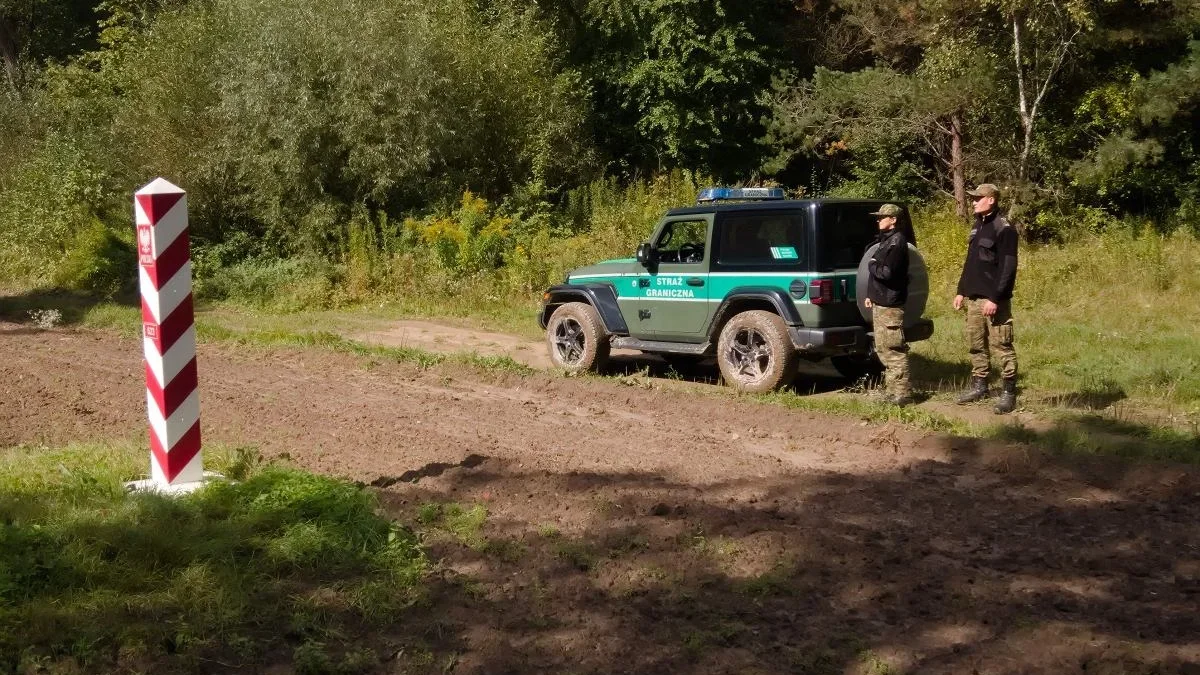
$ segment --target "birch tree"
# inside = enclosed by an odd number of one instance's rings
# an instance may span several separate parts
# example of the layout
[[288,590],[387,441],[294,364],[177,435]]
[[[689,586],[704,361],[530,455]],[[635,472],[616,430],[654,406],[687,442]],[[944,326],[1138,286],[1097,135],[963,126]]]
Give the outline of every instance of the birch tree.
[[1001,0],[996,3],[1011,33],[1011,51],[1013,68],[1015,75],[1016,109],[1022,133],[1017,164],[1017,178],[1022,181],[1028,180],[1031,149],[1034,144],[1036,127],[1042,106],[1061,72],[1075,49],[1081,36],[1096,27],[1096,15],[1094,3],[1088,0]]

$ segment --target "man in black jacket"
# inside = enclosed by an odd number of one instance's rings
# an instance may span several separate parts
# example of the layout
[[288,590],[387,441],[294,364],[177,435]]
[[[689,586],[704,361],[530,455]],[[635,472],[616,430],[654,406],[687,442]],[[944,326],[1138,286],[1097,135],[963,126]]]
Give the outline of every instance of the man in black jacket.
[[904,337],[904,306],[908,298],[909,266],[908,243],[902,231],[896,227],[902,208],[893,204],[886,204],[871,214],[877,217],[879,225],[878,246],[868,264],[869,275],[865,305],[872,310],[872,319],[876,352],[887,371],[885,384],[887,400],[901,406],[911,403],[911,390],[909,382],[908,355],[909,348]]
[[997,414],[1007,414],[1016,407],[1017,358],[1013,344],[1013,320],[1011,312],[1011,300],[1017,272],[1018,236],[1015,228],[998,209],[1000,190],[993,184],[982,184],[968,194],[974,198],[975,223],[970,235],[967,254],[954,301],[955,311],[967,307],[966,331],[972,368],[972,385],[957,401],[964,404],[986,398],[988,394],[989,348],[1000,363],[1002,374],[1002,394],[994,409]]

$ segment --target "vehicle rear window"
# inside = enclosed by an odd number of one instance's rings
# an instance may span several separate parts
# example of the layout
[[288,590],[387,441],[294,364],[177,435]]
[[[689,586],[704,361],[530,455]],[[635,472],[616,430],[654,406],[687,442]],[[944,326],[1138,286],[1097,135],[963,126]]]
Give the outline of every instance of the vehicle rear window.
[[797,211],[727,213],[720,216],[717,262],[721,267],[777,267],[783,265],[803,266],[809,262],[809,254],[805,232],[805,213]]
[[[877,219],[869,213],[877,210],[884,202],[858,202],[854,203],[836,203],[822,204],[820,208],[820,220],[817,233],[818,265],[821,270],[857,268],[864,252],[878,234]],[[898,227],[911,234],[911,225],[906,211],[899,220]]]

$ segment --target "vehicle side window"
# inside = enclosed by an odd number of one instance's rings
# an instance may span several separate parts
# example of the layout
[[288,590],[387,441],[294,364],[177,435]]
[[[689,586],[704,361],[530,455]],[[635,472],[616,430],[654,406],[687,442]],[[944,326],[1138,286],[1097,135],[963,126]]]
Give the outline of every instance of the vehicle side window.
[[[823,203],[820,212],[820,223],[817,234],[818,269],[826,271],[857,268],[865,251],[874,241],[878,233],[877,219],[869,214],[881,205],[877,202]],[[903,232],[910,243],[916,244],[909,214],[905,210],[900,217],[896,228]]]
[[707,221],[699,220],[697,221],[680,221],[669,223],[663,228],[655,245],[659,262],[666,263],[700,263],[705,260],[708,225]]
[[809,254],[803,214],[796,212],[781,212],[777,213],[748,213],[726,214],[720,224],[720,236],[717,263],[723,266],[743,267],[793,265],[801,265],[808,262]]

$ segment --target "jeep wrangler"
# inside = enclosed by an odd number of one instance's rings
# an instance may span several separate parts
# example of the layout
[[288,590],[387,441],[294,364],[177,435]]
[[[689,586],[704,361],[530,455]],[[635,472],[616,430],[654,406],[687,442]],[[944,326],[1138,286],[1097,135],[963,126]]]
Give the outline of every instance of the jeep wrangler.
[[[800,359],[818,361],[827,358],[842,376],[857,378],[879,368],[873,349],[869,310],[863,306],[867,264],[878,228],[873,215],[883,201],[832,199],[786,200],[779,188],[707,188],[700,193],[696,206],[670,210],[658,223],[651,238],[638,247],[634,258],[611,260],[570,271],[563,283],[545,291],[539,317],[553,363],[570,371],[593,371],[603,367],[613,347],[660,355],[673,365],[715,357],[724,381],[746,392],[766,392],[787,385],[793,377]],[[930,338],[934,324],[923,316],[929,289],[925,265],[916,248],[910,248],[910,287],[905,332],[909,342]],[[912,229],[906,208],[897,227]]]

